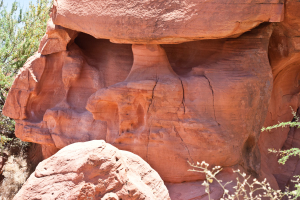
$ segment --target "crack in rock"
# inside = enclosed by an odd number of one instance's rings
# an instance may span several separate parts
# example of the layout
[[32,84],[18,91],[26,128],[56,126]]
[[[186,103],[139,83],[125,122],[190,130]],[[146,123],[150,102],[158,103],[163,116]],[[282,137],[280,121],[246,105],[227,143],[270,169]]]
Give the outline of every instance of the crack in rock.
[[[156,82],[153,88],[152,92],[152,96],[151,101],[148,108],[147,113],[148,113],[153,102],[154,96],[154,92],[156,87],[159,80],[157,77]],[[146,158],[147,163],[148,161],[148,154],[149,146],[150,138],[151,124],[149,128],[148,139],[147,145]]]
[[174,130],[183,143],[184,146],[187,151],[192,162],[195,163],[190,154],[190,152],[186,144],[183,139],[180,135],[175,126],[174,125]]
[[182,86],[183,96],[182,100],[182,104],[184,108],[184,115],[186,113],[185,100],[185,94],[183,93],[185,93],[183,84],[182,80],[178,77],[180,81]]
[[153,102],[154,96],[154,91],[157,85],[159,79],[156,79],[156,82],[152,90],[152,96],[151,101],[148,108],[147,113],[148,113],[151,106]]
[[204,72],[203,77],[206,78],[207,82],[208,81],[210,88],[212,92],[213,99],[213,103],[214,117],[216,122],[220,127],[220,123],[217,121],[215,111],[215,102],[214,91],[210,81],[206,75],[205,74]]

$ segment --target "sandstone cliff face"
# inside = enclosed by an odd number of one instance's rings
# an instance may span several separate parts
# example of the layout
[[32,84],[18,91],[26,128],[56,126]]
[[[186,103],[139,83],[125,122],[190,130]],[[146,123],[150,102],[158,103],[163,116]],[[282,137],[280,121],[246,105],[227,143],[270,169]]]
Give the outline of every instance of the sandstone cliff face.
[[[270,63],[272,67],[274,83],[273,84],[273,89],[268,111],[267,117],[264,124],[265,127],[276,124],[279,122],[292,121],[293,117],[291,110],[298,111],[299,115],[300,97],[300,45],[300,15],[299,11],[300,7],[300,2],[295,0],[287,0],[285,4],[284,21],[275,25],[274,30],[270,39],[269,54]],[[280,187],[283,188],[290,185],[290,180],[293,173],[297,172],[300,168],[295,159],[285,166],[279,165],[276,156],[268,153],[268,149],[278,149],[290,147],[295,147],[300,148],[298,141],[299,136],[299,132],[293,129],[288,127],[284,128],[276,129],[269,132],[262,132],[260,136],[259,143],[262,159],[262,168],[263,170],[272,174],[276,177]],[[289,131],[291,131],[289,137],[288,136]]]
[[[261,127],[275,124],[279,121],[288,121],[292,119],[290,105],[295,110],[299,109],[300,21],[300,3],[296,0],[222,1],[194,1],[190,0],[170,1],[85,1],[55,0],[46,33],[41,42],[39,51],[31,57],[20,71],[11,89],[3,110],[4,114],[16,120],[16,135],[23,140],[41,144],[44,158],[48,158],[60,149],[73,143],[94,140],[103,140],[122,150],[126,150],[138,155],[147,162],[156,170],[165,182],[172,185],[169,189],[174,199],[179,198],[187,188],[197,187],[205,177],[201,174],[186,171],[190,168],[187,162],[205,161],[211,164],[229,168],[238,167],[255,177],[267,178],[276,189],[280,174],[291,172],[283,172],[277,164],[277,158],[267,153],[268,148],[280,148],[284,145],[289,129],[260,133]],[[197,193],[188,198],[193,199],[202,195]]]
[[[187,161],[206,160],[214,165],[231,166],[239,163],[241,159],[245,159],[245,167],[257,169],[252,162],[247,160],[250,153],[258,157],[255,145],[266,111],[272,86],[271,72],[267,57],[268,39],[271,32],[270,26],[264,25],[234,40],[203,41],[187,43],[182,45],[166,45],[162,48],[158,45],[133,45],[131,50],[129,45],[112,44],[104,40],[97,40],[81,33],[70,46],[68,51],[59,52],[48,56],[36,55],[42,63],[37,65],[28,62],[29,66],[45,67],[43,81],[33,69],[24,69],[16,80],[20,79],[32,82],[33,88],[26,91],[28,98],[23,107],[23,116],[17,120],[16,135],[25,140],[55,147],[59,149],[75,142],[103,139],[119,148],[138,154],[156,169],[167,182],[177,182],[197,180],[205,177],[187,171],[189,167]],[[98,49],[103,48],[102,44],[106,44],[117,56],[106,55],[107,62],[103,62],[103,57],[98,55]],[[19,89],[11,93],[5,109],[5,114],[9,104],[15,105],[14,99],[18,99]],[[9,109],[9,116],[17,115],[18,110]],[[242,153],[246,144],[249,152]],[[219,47],[228,50],[219,52]],[[207,56],[216,58],[208,61]],[[228,66],[229,61],[234,68]],[[22,79],[23,74],[28,76]]]

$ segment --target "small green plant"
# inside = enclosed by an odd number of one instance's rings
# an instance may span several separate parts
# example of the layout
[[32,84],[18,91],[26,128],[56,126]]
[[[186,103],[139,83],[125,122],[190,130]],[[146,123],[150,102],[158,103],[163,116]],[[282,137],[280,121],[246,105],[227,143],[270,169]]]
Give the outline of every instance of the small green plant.
[[3,0],[1,0],[0,3],[0,64],[2,72],[5,76],[12,75],[20,68],[23,66],[26,61],[33,53],[37,51],[39,44],[40,40],[44,34],[46,29],[46,23],[49,18],[49,12],[51,4],[51,0],[36,0],[36,4],[29,2],[29,9],[25,12],[21,9],[19,9],[19,5],[17,1],[13,1],[11,10],[7,10],[6,6],[3,4]]
[[18,1],[21,2],[21,0],[11,0],[12,5],[11,9],[7,9],[2,0],[0,0],[0,148],[1,154],[5,151],[8,155],[8,160],[4,167],[3,176],[5,177],[0,183],[0,199],[13,199],[14,196],[19,190],[30,174],[30,166],[27,159],[27,151],[30,143],[23,142],[14,135],[15,121],[7,117],[2,114],[2,110],[6,100],[8,92],[19,69],[23,66],[27,59],[35,53],[38,49],[40,41],[46,30],[47,22],[49,18],[49,11],[53,0],[33,0],[34,3],[30,2],[27,10],[20,9]]
[[284,165],[289,158],[293,156],[300,156],[300,149],[298,148],[290,148],[292,149],[285,150],[281,150],[269,149],[269,152],[271,153],[275,153],[281,158],[278,161],[279,163]]
[[272,131],[270,130],[278,128],[282,127],[280,128],[291,127],[295,127],[299,128],[300,126],[299,117],[298,117],[296,112],[292,109],[292,108],[291,106],[292,113],[294,117],[294,120],[289,122],[277,122],[279,123],[272,126],[264,127],[263,126],[261,130],[262,132],[265,131]]
[[[15,138],[14,131],[15,122],[2,114],[2,109],[5,103],[9,90],[12,86],[13,80],[18,70],[23,66],[27,59],[35,53],[38,49],[40,40],[44,34],[46,29],[47,21],[49,18],[49,11],[53,0],[35,0],[36,3],[29,2],[29,9],[24,12],[20,7],[17,1],[12,2],[12,6],[10,10],[4,5],[3,0],[0,0],[0,136],[7,138]],[[0,140],[6,143],[9,143],[13,140],[5,140],[4,138]],[[2,150],[5,144],[1,142],[1,148]]]
[[[292,149],[285,150],[281,150],[269,149],[270,154],[271,153],[275,153],[280,157],[282,157],[277,161],[281,164],[285,164],[288,159],[293,156],[300,156],[300,149],[298,148],[290,148]],[[263,131],[269,131],[273,129],[282,127],[283,128],[288,126],[290,127],[294,127],[299,128],[300,126],[300,122],[296,112],[291,108],[292,109],[292,113],[294,117],[294,120],[290,122],[282,122],[272,126],[267,127],[267,128],[264,127],[260,130]],[[300,190],[299,191],[300,193]]]
[[[233,200],[237,199],[255,200],[259,200],[263,198],[268,198],[272,200],[279,200],[286,196],[288,199],[297,200],[300,196],[300,175],[294,176],[294,180],[291,180],[291,182],[295,183],[295,190],[291,191],[290,192],[287,188],[284,192],[280,190],[273,190],[270,186],[270,184],[266,182],[266,179],[261,182],[255,179],[251,179],[251,176],[248,176],[244,173],[242,173],[238,170],[232,172],[237,173],[240,178],[236,178],[236,185],[232,188],[234,191],[230,193],[228,189],[225,188],[233,181],[223,184],[222,181],[217,179],[215,176],[223,170],[220,166],[215,166],[210,171],[209,166],[210,165],[204,162],[195,164],[188,163],[194,168],[188,171],[203,173],[206,175],[206,179],[202,185],[205,186],[205,191],[208,195],[209,199],[211,199],[209,190],[210,184],[214,181],[220,185],[223,190],[223,195],[221,200]],[[300,156],[300,148],[292,148],[287,150],[281,150],[269,149],[269,152],[275,153],[281,157],[278,161],[281,164],[285,164],[288,159],[292,156]],[[270,131],[273,129],[282,127],[283,128],[288,126],[291,127],[295,127],[299,128],[300,126],[299,118],[296,113],[292,108],[292,113],[295,119],[291,122],[282,122],[272,126],[262,128],[261,131]]]
[[[220,185],[223,190],[223,194],[221,200],[236,200],[240,199],[251,200],[260,200],[263,198],[268,198],[273,200],[277,200],[281,199],[285,196],[295,199],[293,195],[288,192],[282,192],[279,190],[273,190],[270,186],[270,184],[266,182],[266,179],[261,182],[255,179],[251,179],[251,176],[247,176],[245,173],[241,173],[240,170],[233,170],[233,172],[237,174],[236,182],[231,193],[229,191],[226,187],[234,181],[231,181],[223,184],[222,181],[217,179],[216,175],[222,171],[222,167],[218,166],[213,167],[210,171],[209,164],[203,161],[201,164],[198,161],[197,164],[193,164],[189,163],[192,168],[194,169],[188,170],[196,172],[203,173],[206,175],[206,179],[202,185],[205,186],[205,191],[208,195],[209,199],[211,200],[210,193],[210,184],[214,181]],[[298,182],[299,184],[299,179]]]
[[7,96],[8,91],[12,85],[13,79],[19,69],[23,66],[27,59],[35,53],[38,49],[40,40],[44,34],[46,29],[46,23],[49,18],[49,12],[52,0],[37,0],[35,5],[31,1],[29,4],[29,9],[24,12],[19,7],[19,2],[14,1],[10,10],[4,5],[3,0],[0,0],[0,90],[0,105],[3,105]]
[[4,148],[5,144],[13,140],[12,138],[9,138],[3,135],[0,135],[0,147],[1,151],[0,155],[4,154],[3,153]]

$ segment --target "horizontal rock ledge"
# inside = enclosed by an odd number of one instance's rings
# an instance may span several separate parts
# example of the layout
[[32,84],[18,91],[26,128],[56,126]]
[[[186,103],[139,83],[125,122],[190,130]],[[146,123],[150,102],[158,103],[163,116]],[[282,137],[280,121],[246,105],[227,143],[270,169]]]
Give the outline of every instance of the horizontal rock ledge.
[[252,1],[240,0],[242,1],[232,0],[228,1],[222,0],[191,0],[169,1],[149,1],[117,0],[113,1],[101,0],[88,0],[84,1],[76,0],[56,0],[54,4],[52,16],[54,24],[63,26],[63,27],[89,34],[97,38],[109,39],[115,43],[145,44],[149,43],[156,44],[166,44],[179,43],[196,40],[226,38],[230,37],[235,38],[264,22],[280,22],[283,18],[283,4],[281,0],[264,0]]

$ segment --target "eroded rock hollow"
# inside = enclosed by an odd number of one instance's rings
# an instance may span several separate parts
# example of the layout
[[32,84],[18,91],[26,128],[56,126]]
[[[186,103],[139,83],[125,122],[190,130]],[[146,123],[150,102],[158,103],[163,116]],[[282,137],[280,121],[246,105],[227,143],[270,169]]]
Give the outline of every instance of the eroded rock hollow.
[[[16,120],[16,136],[23,140],[40,144],[44,159],[52,156],[60,149],[73,143],[94,140],[103,140],[122,150],[126,150],[138,155],[148,163],[162,178],[169,190],[171,199],[188,199],[199,198],[206,194],[202,189],[192,193],[188,191],[200,187],[205,178],[204,174],[190,172],[188,161],[192,163],[205,161],[212,166],[218,165],[227,169],[238,168],[256,178],[267,178],[274,188],[285,187],[293,172],[287,171],[278,165],[276,156],[268,154],[268,148],[280,148],[286,143],[289,129],[260,133],[261,127],[275,124],[279,121],[289,121],[293,119],[290,106],[295,110],[299,109],[300,73],[300,2],[296,0],[224,1],[181,0],[177,1],[117,1],[89,0],[85,1],[55,0],[45,35],[41,41],[39,51],[29,59],[19,73],[10,91],[3,110],[4,114]],[[298,161],[290,164],[299,171]],[[293,133],[289,134],[292,139],[300,137]],[[215,198],[219,198],[217,191],[221,188],[215,188]],[[300,143],[292,142],[298,148]],[[231,176],[224,172],[224,178]]]

